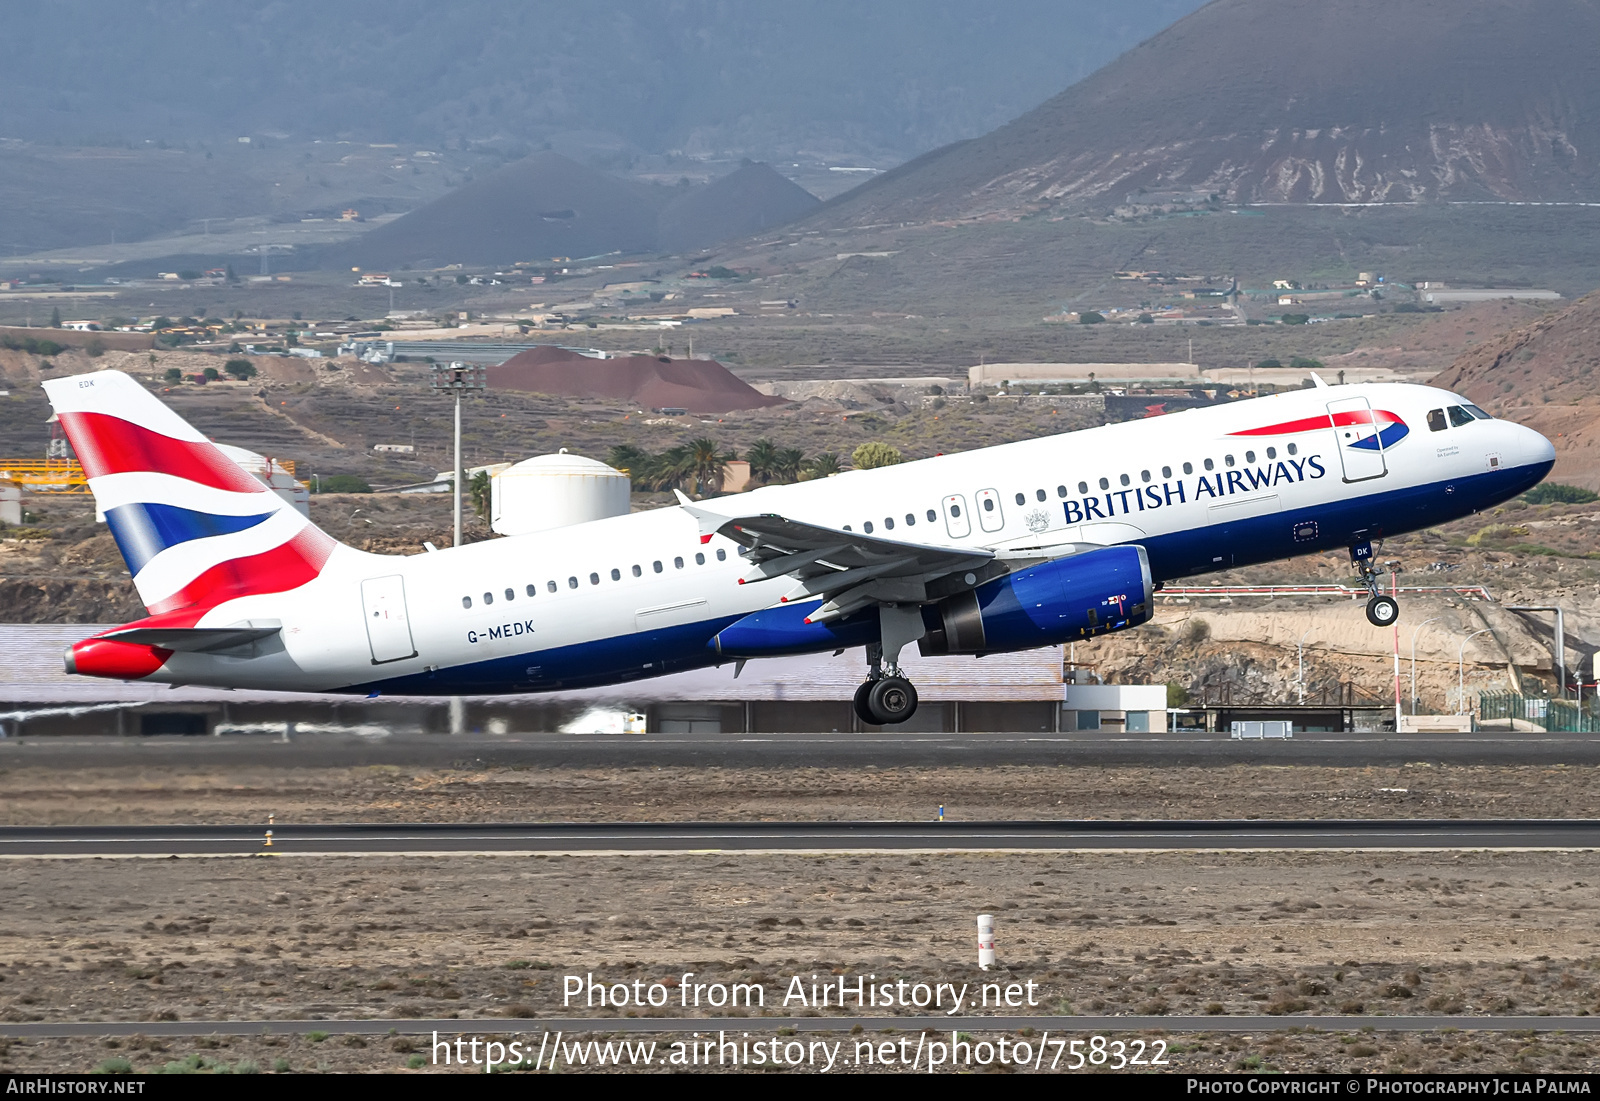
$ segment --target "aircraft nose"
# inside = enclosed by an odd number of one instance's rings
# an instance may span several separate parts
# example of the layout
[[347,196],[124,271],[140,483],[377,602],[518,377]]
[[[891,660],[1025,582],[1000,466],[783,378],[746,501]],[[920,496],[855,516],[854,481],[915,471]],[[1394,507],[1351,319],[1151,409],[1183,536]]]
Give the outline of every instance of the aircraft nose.
[[1555,457],[1555,448],[1551,441],[1535,430],[1521,425],[1517,426],[1519,447],[1524,465],[1553,464]]

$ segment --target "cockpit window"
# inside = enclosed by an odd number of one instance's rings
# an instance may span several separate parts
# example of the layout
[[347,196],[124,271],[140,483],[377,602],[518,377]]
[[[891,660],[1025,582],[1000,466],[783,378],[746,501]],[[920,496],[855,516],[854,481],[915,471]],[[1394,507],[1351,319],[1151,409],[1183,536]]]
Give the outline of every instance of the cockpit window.
[[1427,423],[1430,430],[1436,432],[1446,430],[1448,426],[1447,424],[1444,410],[1441,408],[1432,410],[1427,413]]
[[1463,407],[1477,419],[1486,420],[1493,419],[1490,415],[1480,408],[1471,404],[1465,404]]
[[1466,409],[1460,406],[1450,406],[1447,411],[1453,428],[1463,426],[1471,423],[1474,418]]

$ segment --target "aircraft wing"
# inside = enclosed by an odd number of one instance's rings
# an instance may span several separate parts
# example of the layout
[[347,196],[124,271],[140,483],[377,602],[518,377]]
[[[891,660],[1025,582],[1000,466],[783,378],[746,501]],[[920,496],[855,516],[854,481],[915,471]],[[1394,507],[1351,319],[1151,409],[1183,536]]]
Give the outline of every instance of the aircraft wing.
[[797,584],[781,599],[785,602],[822,597],[822,605],[808,618],[815,623],[841,618],[872,604],[921,604],[975,585],[1002,571],[990,551],[954,548],[890,540],[793,520],[773,514],[729,517],[684,500],[683,507],[699,520],[703,539],[717,533],[741,545],[752,568],[740,581],[741,585],[788,575]]

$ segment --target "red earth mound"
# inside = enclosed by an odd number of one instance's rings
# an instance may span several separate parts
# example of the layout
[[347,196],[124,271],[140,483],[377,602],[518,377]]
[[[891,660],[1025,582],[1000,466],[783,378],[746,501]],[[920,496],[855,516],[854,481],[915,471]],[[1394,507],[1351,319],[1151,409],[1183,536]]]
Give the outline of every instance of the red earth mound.
[[784,399],[763,395],[713,360],[676,360],[648,355],[621,356],[602,360],[550,345],[523,351],[505,363],[488,369],[487,378],[490,389],[520,390],[555,395],[626,400],[652,409],[681,408],[694,413],[720,413],[782,404]]

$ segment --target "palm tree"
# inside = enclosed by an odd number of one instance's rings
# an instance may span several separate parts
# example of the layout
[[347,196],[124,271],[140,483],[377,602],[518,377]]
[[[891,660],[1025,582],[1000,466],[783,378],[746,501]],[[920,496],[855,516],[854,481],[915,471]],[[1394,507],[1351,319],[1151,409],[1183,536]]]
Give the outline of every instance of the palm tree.
[[827,477],[842,472],[843,468],[838,454],[830,452],[823,452],[805,464],[803,472],[803,477],[808,480],[813,480]]
[[491,479],[487,470],[481,470],[472,476],[467,486],[468,494],[473,505],[480,517],[486,520],[491,519],[492,496]]
[[805,463],[805,456],[803,450],[792,448],[780,450],[774,470],[774,476],[786,482],[798,481]]
[[720,491],[723,481],[725,463],[736,459],[736,453],[720,451],[715,440],[708,437],[701,437],[691,441],[687,446],[689,457],[689,473],[697,493],[703,495]]
[[780,451],[770,439],[764,437],[757,440],[747,449],[746,460],[749,464],[751,477],[765,485],[779,473]]
[[629,473],[637,478],[643,475],[648,466],[652,456],[640,448],[631,444],[618,444],[609,449],[606,462],[617,470]]

